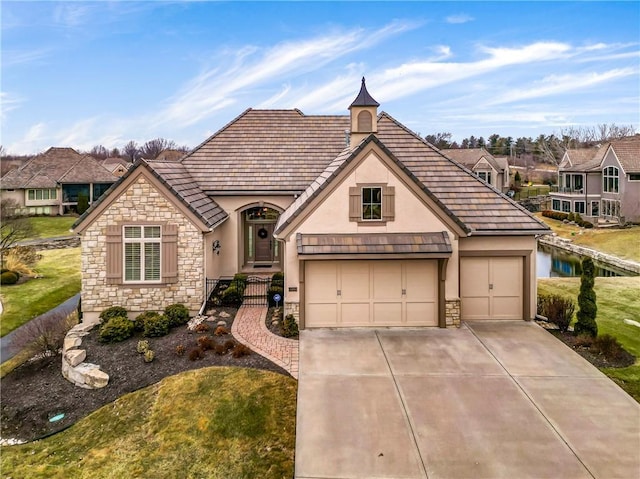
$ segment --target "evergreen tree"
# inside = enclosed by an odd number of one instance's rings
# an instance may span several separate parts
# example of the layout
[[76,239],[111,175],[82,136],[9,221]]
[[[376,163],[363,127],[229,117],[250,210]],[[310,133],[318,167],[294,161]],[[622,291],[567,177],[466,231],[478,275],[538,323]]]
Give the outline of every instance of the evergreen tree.
[[89,197],[87,193],[83,192],[79,192],[78,194],[77,213],[81,215],[82,214],[89,208]]
[[596,321],[597,309],[596,298],[596,294],[594,290],[594,285],[595,269],[593,261],[589,258],[585,258],[582,262],[582,271],[580,289],[578,297],[578,302],[579,310],[577,314],[577,321],[574,328],[575,335],[585,334],[593,337],[597,336],[598,329]]

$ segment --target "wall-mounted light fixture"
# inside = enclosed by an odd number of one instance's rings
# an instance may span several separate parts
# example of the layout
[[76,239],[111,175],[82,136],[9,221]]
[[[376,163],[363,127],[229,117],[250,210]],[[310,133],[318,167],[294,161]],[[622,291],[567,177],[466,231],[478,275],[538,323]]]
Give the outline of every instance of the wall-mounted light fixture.
[[221,254],[220,253],[221,246],[219,240],[215,240],[212,244],[212,248],[213,252],[217,255]]

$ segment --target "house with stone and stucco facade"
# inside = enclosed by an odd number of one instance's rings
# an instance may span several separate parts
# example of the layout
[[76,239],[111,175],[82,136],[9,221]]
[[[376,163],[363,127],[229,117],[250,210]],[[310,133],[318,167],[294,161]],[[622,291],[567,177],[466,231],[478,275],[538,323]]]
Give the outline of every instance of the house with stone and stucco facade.
[[179,160],[137,161],[102,200],[78,220],[73,229],[82,237],[82,305],[85,321],[95,320],[102,310],[112,305],[125,306],[133,315],[146,310],[160,310],[172,303],[184,303],[194,315],[206,300],[206,279],[231,278],[236,272],[259,273],[285,272],[284,309],[298,318],[301,328],[371,326],[449,326],[466,319],[531,319],[535,314],[536,290],[536,236],[550,232],[546,226],[483,180],[436,149],[385,112],[378,112],[379,104],[369,95],[364,82],[347,115],[323,116],[306,115],[299,110],[247,110]]

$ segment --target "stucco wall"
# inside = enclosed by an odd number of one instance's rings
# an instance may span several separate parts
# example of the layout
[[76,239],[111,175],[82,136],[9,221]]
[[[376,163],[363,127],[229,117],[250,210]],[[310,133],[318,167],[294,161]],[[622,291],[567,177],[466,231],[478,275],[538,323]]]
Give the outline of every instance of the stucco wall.
[[[149,310],[160,311],[170,304],[181,303],[188,307],[192,315],[198,312],[203,299],[204,281],[204,241],[201,231],[192,223],[142,175],[124,191],[82,234],[82,309],[86,320],[93,320],[103,310],[110,306],[121,306],[126,308],[132,317],[141,312]],[[106,226],[117,224],[122,222],[143,224],[150,222],[178,224],[178,282],[166,285],[133,286],[107,284],[106,275]]]
[[[286,303],[299,303],[299,264],[295,234],[364,233],[440,232],[447,231],[453,252],[447,267],[446,298],[454,300],[458,298],[458,267],[457,256],[458,242],[455,235],[429,207],[409,189],[405,183],[392,172],[371,152],[366,159],[337,186],[325,200],[314,209],[304,221],[288,238],[285,247],[286,256],[285,279]],[[363,183],[382,184],[395,187],[395,219],[379,226],[367,225],[349,220],[349,188]],[[290,287],[298,288],[297,292],[288,291]]]

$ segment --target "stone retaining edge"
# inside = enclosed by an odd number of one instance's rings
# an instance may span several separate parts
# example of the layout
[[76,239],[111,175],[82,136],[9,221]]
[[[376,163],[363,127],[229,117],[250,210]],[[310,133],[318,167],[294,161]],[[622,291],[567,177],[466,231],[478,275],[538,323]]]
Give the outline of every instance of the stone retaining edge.
[[107,386],[110,377],[104,372],[100,370],[100,366],[91,363],[83,362],[86,358],[86,350],[80,348],[84,336],[88,335],[90,331],[98,323],[87,323],[83,322],[76,325],[70,329],[65,337],[62,352],[62,375],[69,381],[75,385],[87,389],[97,389]]
[[628,260],[624,260],[615,256],[591,249],[573,244],[570,239],[565,239],[554,234],[538,238],[538,241],[543,244],[555,247],[583,256],[589,257],[599,262],[607,264],[633,273],[640,274],[640,263]]

